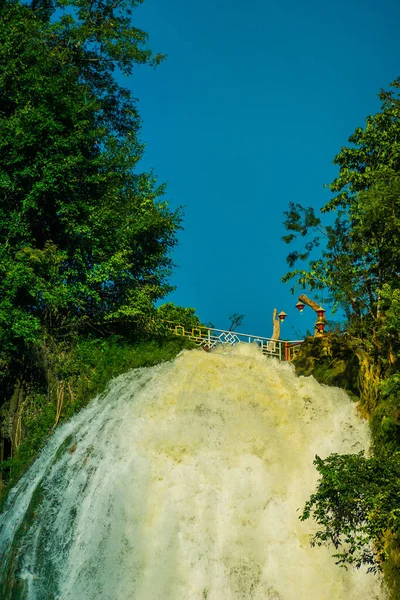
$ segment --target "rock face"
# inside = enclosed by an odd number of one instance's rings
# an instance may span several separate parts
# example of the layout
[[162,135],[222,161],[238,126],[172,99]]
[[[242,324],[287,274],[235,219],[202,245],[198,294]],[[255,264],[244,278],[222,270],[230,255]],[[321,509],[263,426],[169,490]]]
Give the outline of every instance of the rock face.
[[302,345],[298,356],[294,362],[297,374],[307,376],[312,375],[321,383],[346,389],[350,396],[355,397],[360,400],[361,411],[367,415],[371,415],[377,405],[379,392],[379,385],[381,381],[381,367],[379,362],[375,362],[373,357],[360,347],[356,342],[345,335],[332,334],[317,338],[309,336]]

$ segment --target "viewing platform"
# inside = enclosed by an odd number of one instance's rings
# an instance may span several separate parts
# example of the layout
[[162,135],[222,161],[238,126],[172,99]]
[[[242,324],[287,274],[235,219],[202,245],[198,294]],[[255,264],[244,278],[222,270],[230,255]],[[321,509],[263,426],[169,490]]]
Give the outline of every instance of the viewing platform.
[[221,344],[235,345],[241,343],[257,344],[264,355],[277,358],[283,361],[292,361],[298,354],[300,347],[304,340],[297,340],[285,341],[226,330],[204,327],[186,328],[173,322],[165,321],[165,326],[175,335],[185,337],[189,339],[199,346],[203,347],[206,352]]

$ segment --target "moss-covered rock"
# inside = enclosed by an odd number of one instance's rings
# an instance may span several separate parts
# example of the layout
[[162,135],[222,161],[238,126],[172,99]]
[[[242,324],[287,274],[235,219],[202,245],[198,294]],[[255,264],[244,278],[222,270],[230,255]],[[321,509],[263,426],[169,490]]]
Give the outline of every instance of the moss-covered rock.
[[359,398],[361,392],[359,376],[359,360],[345,335],[327,335],[323,337],[310,337],[306,338],[294,363],[297,374],[305,376],[313,375],[320,383],[345,389],[350,395]]

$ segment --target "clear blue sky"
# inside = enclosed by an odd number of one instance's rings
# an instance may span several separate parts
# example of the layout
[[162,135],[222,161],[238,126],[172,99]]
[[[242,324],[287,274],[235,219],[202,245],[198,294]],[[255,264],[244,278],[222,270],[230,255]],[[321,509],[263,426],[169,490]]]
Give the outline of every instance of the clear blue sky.
[[201,319],[224,329],[232,312],[245,313],[243,332],[271,336],[271,315],[274,307],[289,314],[283,328],[282,337],[295,339],[313,325],[314,317],[310,309],[299,315],[294,307],[297,300],[280,280],[287,269],[285,259],[289,248],[281,241],[283,212],[291,200],[320,208],[331,196],[322,186],[334,178],[337,171],[331,161],[357,126],[362,126],[366,116],[379,110],[378,91],[400,75],[399,37],[400,5],[396,0],[337,0],[333,2],[287,0],[281,3],[262,0],[204,0],[200,3],[189,0],[146,0],[134,13],[135,24],[150,33],[149,47],[167,54],[169,58],[156,71],[142,66],[124,82],[139,100],[139,109],[143,119],[142,137],[146,144],[146,155],[141,164],[143,169],[153,168],[160,181],[168,184],[167,196],[172,206],[184,205],[186,216],[174,258],[178,266],[171,281],[178,288],[168,299],[182,305],[195,307]]

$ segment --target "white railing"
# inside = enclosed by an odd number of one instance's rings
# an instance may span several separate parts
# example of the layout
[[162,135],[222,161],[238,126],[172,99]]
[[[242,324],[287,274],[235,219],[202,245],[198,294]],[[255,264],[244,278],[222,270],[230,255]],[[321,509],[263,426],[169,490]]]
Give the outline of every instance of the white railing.
[[218,345],[223,344],[234,345],[238,343],[250,343],[257,344],[263,354],[283,360],[292,361],[297,355],[303,340],[285,341],[231,331],[203,327],[185,328],[184,326],[171,322],[163,322],[171,332],[176,335],[188,338],[206,350],[210,350]]

